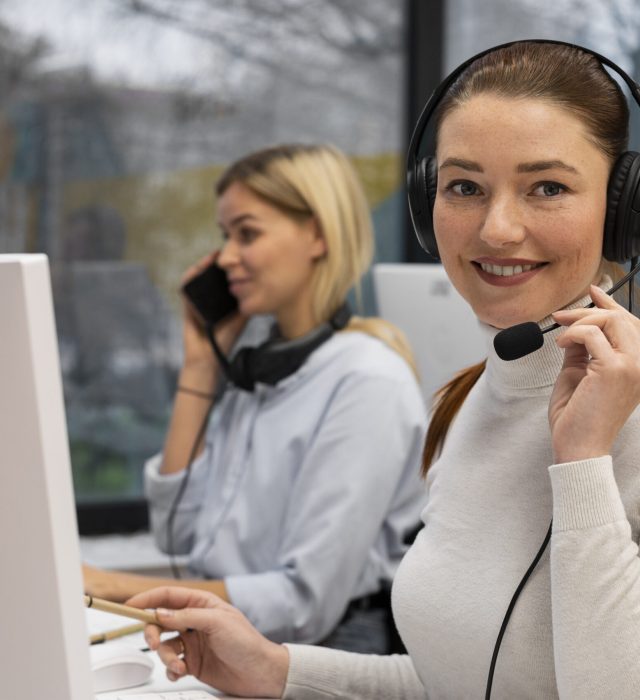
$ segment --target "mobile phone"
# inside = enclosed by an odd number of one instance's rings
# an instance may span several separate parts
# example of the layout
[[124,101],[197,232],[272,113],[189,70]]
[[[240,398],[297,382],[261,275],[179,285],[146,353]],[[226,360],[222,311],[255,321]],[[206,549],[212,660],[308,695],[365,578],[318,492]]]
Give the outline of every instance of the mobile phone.
[[215,325],[219,321],[234,312],[238,308],[237,300],[230,292],[225,271],[214,263],[183,285],[182,291],[190,303],[203,324]]

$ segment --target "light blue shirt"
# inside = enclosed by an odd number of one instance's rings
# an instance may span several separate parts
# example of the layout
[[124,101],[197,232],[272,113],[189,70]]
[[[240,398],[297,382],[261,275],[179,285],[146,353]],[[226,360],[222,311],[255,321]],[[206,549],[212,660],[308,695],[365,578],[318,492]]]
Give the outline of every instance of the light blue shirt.
[[[363,333],[349,331],[337,333],[313,353],[299,371],[273,386],[258,384],[254,393],[229,388],[214,408],[202,454],[196,460],[173,525],[175,553],[189,553],[190,569],[199,576],[224,579],[230,599],[262,633],[277,641],[319,642],[339,623],[350,600],[379,591],[382,582],[390,581],[406,549],[403,538],[417,523],[426,498],[419,475],[420,457],[426,423],[426,413],[419,385],[405,361],[382,342]],[[153,531],[159,546],[166,550],[167,517],[183,475],[160,475],[161,454],[146,463],[145,482]]]

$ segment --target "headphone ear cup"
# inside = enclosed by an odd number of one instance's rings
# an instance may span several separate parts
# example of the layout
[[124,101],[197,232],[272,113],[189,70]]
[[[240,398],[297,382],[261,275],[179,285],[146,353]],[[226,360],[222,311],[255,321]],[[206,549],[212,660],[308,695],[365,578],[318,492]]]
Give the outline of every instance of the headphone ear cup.
[[426,159],[425,170],[425,177],[426,191],[430,214],[432,218],[437,192],[437,163],[435,157],[431,156]]
[[439,259],[439,254],[433,228],[433,210],[437,188],[437,171],[435,157],[428,157],[420,160],[417,164],[415,181],[414,198],[413,203],[417,205],[411,207],[411,212],[415,230],[420,243],[424,250],[434,258]]
[[407,169],[407,188],[409,209],[415,233],[422,248],[431,255],[437,256],[437,249],[432,231],[432,218],[431,205],[427,191],[426,168],[428,159],[421,159],[415,163],[414,167]]
[[603,243],[603,255],[606,259],[614,262],[623,263],[640,254],[640,153],[629,151],[621,154],[615,163],[610,176],[607,195],[607,208],[605,220]]

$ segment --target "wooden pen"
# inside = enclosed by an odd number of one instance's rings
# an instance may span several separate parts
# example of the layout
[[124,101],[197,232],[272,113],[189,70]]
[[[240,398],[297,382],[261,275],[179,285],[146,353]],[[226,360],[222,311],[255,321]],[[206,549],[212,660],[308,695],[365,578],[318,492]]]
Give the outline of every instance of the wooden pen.
[[94,597],[89,595],[84,595],[84,603],[87,608],[91,608],[139,620],[145,623],[158,624],[155,613],[148,611]]
[[101,643],[128,635],[140,632],[144,630],[144,624],[138,623],[91,635],[89,639],[91,645]]

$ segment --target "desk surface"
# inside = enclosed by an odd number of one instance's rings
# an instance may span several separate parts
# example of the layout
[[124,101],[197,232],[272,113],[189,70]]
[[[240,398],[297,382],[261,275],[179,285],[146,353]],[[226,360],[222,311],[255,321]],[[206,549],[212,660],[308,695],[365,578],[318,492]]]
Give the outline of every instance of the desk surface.
[[[86,536],[80,537],[80,548],[83,561],[100,568],[133,571],[140,573],[163,575],[169,577],[173,576],[169,556],[161,552],[156,545],[152,535],[148,532],[119,535],[114,534],[90,537]],[[188,557],[184,555],[174,556],[174,563],[181,567],[186,565]]]

